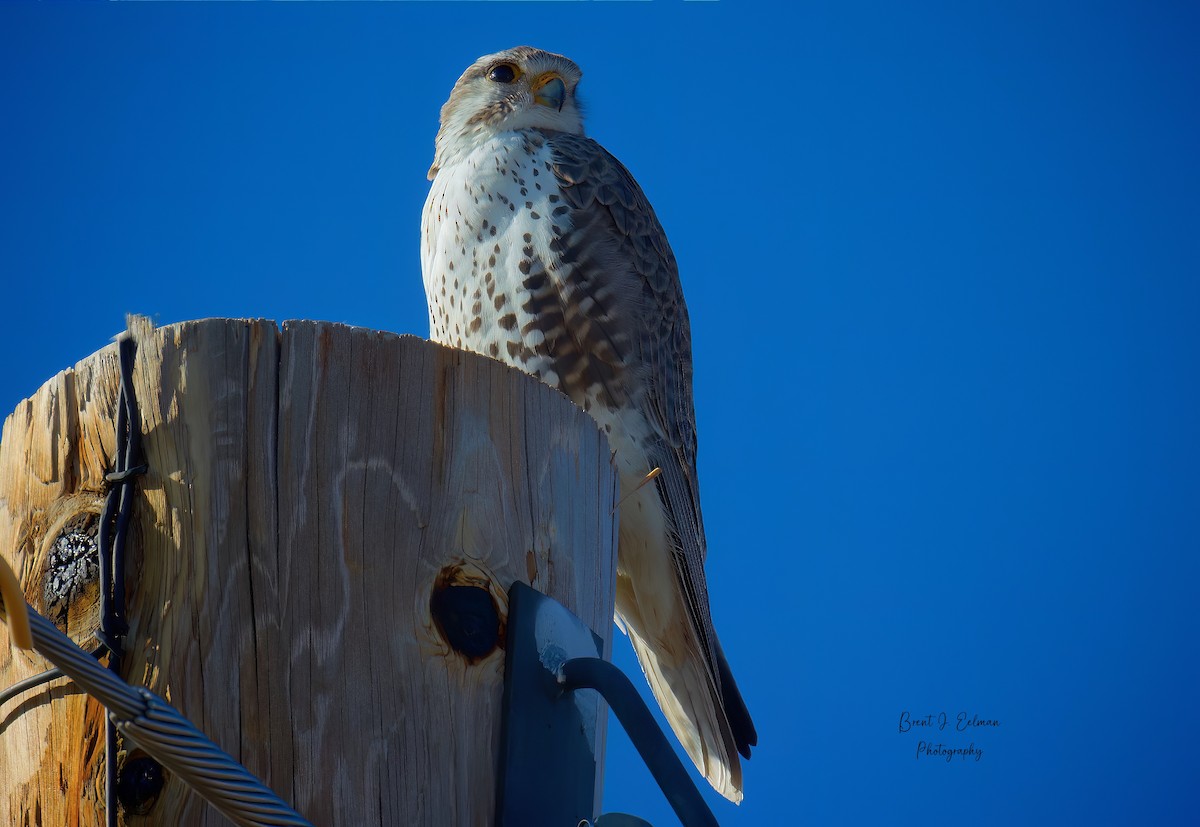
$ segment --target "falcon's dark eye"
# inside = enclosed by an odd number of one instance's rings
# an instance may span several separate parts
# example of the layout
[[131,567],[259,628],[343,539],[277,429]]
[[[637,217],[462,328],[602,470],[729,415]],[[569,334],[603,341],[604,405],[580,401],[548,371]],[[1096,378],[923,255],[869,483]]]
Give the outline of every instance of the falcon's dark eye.
[[514,82],[519,76],[520,73],[517,67],[508,63],[501,63],[492,67],[488,72],[487,76],[489,80],[500,83],[507,84]]

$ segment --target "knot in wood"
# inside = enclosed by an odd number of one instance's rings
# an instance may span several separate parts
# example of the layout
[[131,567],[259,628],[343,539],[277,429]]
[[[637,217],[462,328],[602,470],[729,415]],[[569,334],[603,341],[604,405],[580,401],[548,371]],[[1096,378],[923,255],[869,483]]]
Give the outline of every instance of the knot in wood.
[[63,524],[50,545],[46,559],[46,569],[43,581],[43,601],[50,614],[61,614],[75,601],[96,584],[99,573],[98,530],[99,515],[89,512],[83,512],[72,517]]
[[458,653],[470,664],[478,663],[503,645],[503,623],[495,600],[486,582],[472,582],[475,578],[466,575],[460,566],[448,566],[441,571],[435,581],[430,600],[430,613],[440,634],[453,650]]
[[153,809],[165,784],[165,771],[157,761],[147,755],[141,754],[126,758],[118,773],[116,794],[121,807],[128,813],[135,815],[146,815]]

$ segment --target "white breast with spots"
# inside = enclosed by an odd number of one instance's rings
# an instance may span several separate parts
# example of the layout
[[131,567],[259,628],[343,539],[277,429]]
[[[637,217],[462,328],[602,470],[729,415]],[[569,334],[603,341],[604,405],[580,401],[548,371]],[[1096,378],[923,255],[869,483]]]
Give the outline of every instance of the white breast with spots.
[[[521,331],[533,318],[523,307],[529,298],[522,266],[528,248],[545,263],[553,280],[569,277],[569,267],[561,267],[551,248],[551,240],[569,228],[568,216],[550,166],[551,156],[548,146],[535,146],[521,133],[506,133],[488,141],[454,165],[439,169],[426,203],[422,223],[422,266],[433,340],[500,359],[540,378],[552,387],[560,386],[552,367],[538,356],[519,358],[510,346],[540,344],[541,330]],[[576,403],[588,411],[607,435],[616,457],[623,492],[633,491],[651,469],[645,448],[655,431],[636,404],[616,410],[599,403],[592,387],[574,394]],[[655,489],[650,484],[641,493],[646,496]]]
[[[552,269],[558,266],[549,243],[568,226],[568,218],[550,164],[550,150],[538,137],[509,132],[487,141],[459,161],[438,171],[426,202],[422,222],[422,269],[430,316],[430,336],[435,341],[493,356],[539,376],[547,366],[518,362],[511,347],[542,335],[533,329],[523,336],[521,330],[532,318],[522,307],[529,297],[521,267],[531,249]],[[554,386],[555,376],[541,376]]]
[[[570,274],[552,251],[551,241],[569,228],[568,215],[550,166],[550,149],[519,133],[505,133],[484,143],[466,157],[438,171],[425,205],[422,223],[422,269],[430,316],[430,337],[437,342],[498,358],[558,388],[560,381],[546,358],[520,354],[518,345],[539,346],[543,333],[534,326],[522,332],[533,316],[523,307],[531,297],[522,268],[529,249],[545,264],[549,279],[564,279]],[[576,395],[575,401],[588,411],[608,437],[620,479],[622,505],[619,572],[639,585],[639,626],[650,640],[663,640],[678,609],[675,581],[667,539],[666,518],[654,484],[642,484],[652,467],[646,448],[656,431],[636,404],[614,409],[599,403],[593,386]]]

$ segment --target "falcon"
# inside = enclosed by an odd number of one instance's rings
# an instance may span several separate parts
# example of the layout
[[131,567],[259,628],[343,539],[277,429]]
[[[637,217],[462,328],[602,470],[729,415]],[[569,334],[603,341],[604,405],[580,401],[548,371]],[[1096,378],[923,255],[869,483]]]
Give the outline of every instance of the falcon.
[[609,440],[621,484],[615,619],[627,634],[654,695],[688,755],[715,789],[735,803],[743,798],[739,754],[748,758],[758,736],[712,626],[704,567],[706,551],[697,480],[690,332],[676,261],[660,223],[638,184],[621,163],[585,134],[576,92],[582,71],[562,55],[522,46],[480,58],[460,76],[442,110],[422,223],[422,268],[433,340],[501,360],[560,390],[595,419]]

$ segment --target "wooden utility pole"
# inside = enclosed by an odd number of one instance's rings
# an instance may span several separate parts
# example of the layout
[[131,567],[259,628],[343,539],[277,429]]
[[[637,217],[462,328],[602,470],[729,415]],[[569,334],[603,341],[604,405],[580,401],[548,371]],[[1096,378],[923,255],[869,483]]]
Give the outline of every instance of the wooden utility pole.
[[[520,579],[564,604],[611,645],[614,584],[616,483],[607,445],[590,418],[548,387],[496,362],[412,338],[324,323],[212,319],[158,328],[134,318],[136,392],[147,472],[139,478],[129,542],[126,584],[130,625],[122,676],[158,693],[316,825],[489,825],[493,819],[507,588]],[[113,466],[118,369],[112,345],[53,378],[6,419],[0,449],[0,551],[21,578],[27,600],[88,650],[97,624],[96,534],[106,474]],[[0,824],[103,825],[103,709],[61,678],[0,706]],[[140,750],[126,742],[120,758],[124,825],[216,825],[227,823],[177,778],[167,777],[159,790]],[[0,646],[0,690],[47,668],[38,656]],[[594,735],[603,759],[604,715]]]

